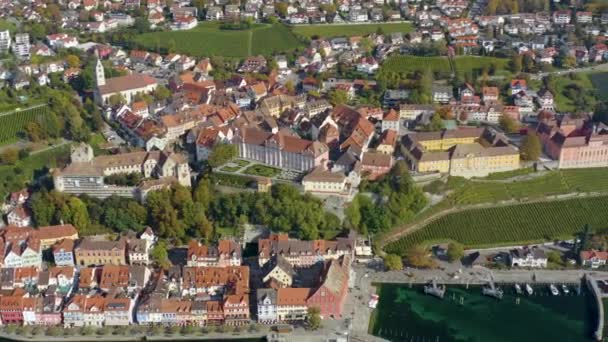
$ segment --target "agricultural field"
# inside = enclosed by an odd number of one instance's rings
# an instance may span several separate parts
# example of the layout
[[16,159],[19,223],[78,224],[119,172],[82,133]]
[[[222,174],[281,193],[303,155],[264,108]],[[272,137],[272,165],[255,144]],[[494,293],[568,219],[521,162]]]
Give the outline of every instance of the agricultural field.
[[279,24],[274,25],[258,24],[248,30],[222,30],[219,23],[213,22],[200,23],[195,29],[184,31],[167,31],[142,34],[135,38],[135,43],[147,50],[155,50],[173,48],[175,52],[187,54],[199,57],[204,56],[246,57],[255,54],[268,54],[287,51],[297,48],[301,45],[297,39],[286,26]]
[[411,247],[418,244],[434,243],[448,241],[457,241],[469,248],[478,248],[490,246],[529,243],[534,243],[561,238],[570,238],[582,229],[585,224],[590,224],[593,229],[599,230],[608,228],[608,197],[594,197],[596,198],[575,199],[480,209],[472,209],[447,215],[432,222],[423,228],[412,233],[395,242],[390,243],[385,249],[388,253],[394,253],[402,255]]
[[317,37],[328,38],[342,36],[361,36],[377,32],[378,28],[381,28],[384,33],[387,34],[397,32],[407,33],[412,31],[412,25],[409,23],[374,23],[376,24],[332,25],[323,24],[315,25],[309,25],[293,26],[293,32],[309,38]]
[[497,73],[503,72],[508,70],[509,60],[504,58],[488,57],[464,56],[457,56],[454,61],[456,72],[457,73],[462,76],[466,73],[471,72],[476,76],[480,76],[485,68],[488,71],[489,75],[493,75]]
[[406,73],[422,71],[429,69],[435,73],[450,73],[451,69],[449,61],[447,57],[426,57],[403,55],[396,55],[387,59],[382,65],[379,72],[393,72],[397,73],[406,72]]
[[495,182],[468,180],[461,179],[449,188],[454,190],[449,199],[456,205],[466,205],[486,203],[494,203],[507,200],[534,199],[555,195],[577,192],[608,192],[608,168],[593,168],[591,169],[576,169],[555,171],[529,180],[512,182]]
[[31,121],[40,120],[44,126],[45,115],[48,109],[45,105],[31,110],[12,111],[0,113],[0,127],[3,127],[0,131],[0,145],[3,145],[15,142],[25,135],[24,129],[26,124]]

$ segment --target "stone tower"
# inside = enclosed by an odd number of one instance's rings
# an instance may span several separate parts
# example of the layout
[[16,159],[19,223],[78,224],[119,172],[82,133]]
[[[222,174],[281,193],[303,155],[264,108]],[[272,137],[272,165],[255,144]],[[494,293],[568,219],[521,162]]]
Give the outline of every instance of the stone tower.
[[71,163],[86,162],[91,162],[94,158],[94,154],[93,150],[91,146],[85,143],[81,143],[71,147]]
[[97,62],[95,68],[96,84],[99,88],[99,86],[103,86],[106,84],[104,68],[99,58],[97,58]]

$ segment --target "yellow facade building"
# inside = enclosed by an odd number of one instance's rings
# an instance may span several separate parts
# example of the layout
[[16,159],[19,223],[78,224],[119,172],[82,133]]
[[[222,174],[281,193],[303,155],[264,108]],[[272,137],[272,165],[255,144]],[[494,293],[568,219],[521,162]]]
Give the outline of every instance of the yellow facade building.
[[510,171],[520,168],[519,151],[508,143],[505,137],[490,129],[465,128],[451,131],[416,133],[405,135],[403,142],[403,153],[410,166],[411,170],[422,173],[438,172],[467,178],[476,177],[484,177],[492,173]]

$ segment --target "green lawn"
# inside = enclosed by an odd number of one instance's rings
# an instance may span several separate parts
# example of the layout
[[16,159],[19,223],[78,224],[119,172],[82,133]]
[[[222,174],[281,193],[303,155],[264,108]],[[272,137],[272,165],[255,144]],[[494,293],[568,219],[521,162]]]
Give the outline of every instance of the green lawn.
[[249,165],[250,163],[249,161],[241,159],[237,159],[232,161],[231,162],[238,165],[242,167]]
[[70,148],[68,144],[63,146],[31,155],[24,159],[17,162],[16,165],[4,165],[0,166],[0,195],[5,195],[9,192],[19,190],[27,184],[31,183],[33,179],[43,176],[48,172],[48,168],[61,167],[68,161]]
[[474,75],[481,75],[484,69],[488,70],[489,75],[491,75],[508,70],[509,60],[504,58],[488,57],[464,56],[457,56],[454,62],[456,71],[459,75],[463,75],[468,72],[473,72]]
[[221,169],[221,171],[228,172],[235,172],[241,169],[243,167],[239,166],[223,166]]
[[608,228],[608,197],[598,197],[596,198],[574,199],[542,203],[536,203],[480,209],[472,209],[448,215],[432,222],[423,228],[398,240],[386,246],[385,250],[390,253],[402,254],[413,245],[451,241],[457,241],[470,248],[474,248],[501,245],[533,243],[571,237],[580,231],[585,224],[590,224],[593,229],[598,230]]
[[[552,83],[552,87],[555,93],[555,107],[558,112],[574,112],[594,109],[596,101],[596,96],[605,97],[605,93],[602,93],[602,89],[606,89],[606,85],[602,87],[598,85],[605,82],[606,78],[600,74],[595,75],[590,73],[577,73],[572,76],[570,75],[555,76],[551,77]],[[575,95],[570,97],[566,96],[568,87],[574,85],[580,87],[582,90],[582,96]],[[576,99],[583,99],[585,106],[583,107],[575,102]],[[595,77],[595,83],[592,82],[593,77]]]
[[393,55],[386,60],[382,65],[380,69],[380,73],[387,72],[393,72],[397,73],[406,72],[406,73],[411,72],[423,71],[429,69],[434,72],[445,73],[450,73],[451,69],[449,61],[447,57],[425,57],[405,55]]
[[267,166],[259,164],[258,164],[247,167],[243,172],[244,174],[253,175],[257,176],[270,177],[270,178],[278,176],[281,172],[281,170],[277,168]]
[[384,33],[387,34],[395,32],[400,32],[407,33],[412,31],[412,25],[409,23],[378,23],[376,24],[332,25],[325,24],[296,26],[293,28],[293,32],[310,38],[315,37],[323,37],[325,38],[343,36],[362,36],[377,32],[378,28],[381,28]]
[[135,43],[142,48],[149,50],[166,49],[173,45],[176,52],[197,56],[208,56],[245,57],[250,55],[259,54],[267,55],[272,53],[289,51],[300,46],[299,42],[286,26],[279,24],[274,25],[256,24],[251,30],[220,30],[220,23],[214,22],[200,23],[195,29],[184,31],[167,31],[142,34],[135,38]]
[[9,30],[11,33],[12,35],[16,30],[16,26],[12,23],[4,19],[0,19],[0,31]]

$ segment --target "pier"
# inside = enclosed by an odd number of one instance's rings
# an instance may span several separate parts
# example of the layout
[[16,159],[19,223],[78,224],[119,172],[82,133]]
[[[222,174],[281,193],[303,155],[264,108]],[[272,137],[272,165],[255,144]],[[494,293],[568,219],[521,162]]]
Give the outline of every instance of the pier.
[[592,276],[586,273],[585,278],[586,283],[595,299],[598,311],[598,319],[597,326],[594,333],[594,338],[598,341],[602,341],[603,337],[604,319],[604,310],[602,297],[602,293],[597,284],[596,279]]

